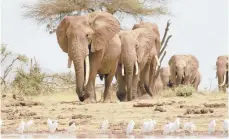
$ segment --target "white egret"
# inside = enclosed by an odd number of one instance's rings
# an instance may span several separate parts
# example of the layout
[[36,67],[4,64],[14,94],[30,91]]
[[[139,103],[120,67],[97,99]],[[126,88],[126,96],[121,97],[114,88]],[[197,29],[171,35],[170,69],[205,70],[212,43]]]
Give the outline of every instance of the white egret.
[[76,131],[76,126],[74,121],[73,123],[69,124],[68,128],[67,129],[68,133],[72,133]]
[[58,124],[57,120],[53,121],[50,119],[49,120],[48,118],[47,123],[49,130],[50,133],[54,133],[55,132],[58,125]]
[[169,123],[165,125],[163,133],[165,135],[169,134],[171,131],[171,129],[173,124],[174,123],[170,122]]
[[134,127],[135,124],[133,120],[130,120],[130,121],[127,127],[126,131],[126,135],[128,135],[133,131]]
[[216,121],[214,120],[213,120],[209,123],[208,128],[208,133],[211,134],[214,132],[215,132]]
[[228,125],[229,121],[228,119],[225,119],[223,122],[223,133],[226,134],[224,133],[228,132],[228,131],[229,123]]
[[193,134],[193,132],[196,128],[195,124],[192,123],[192,122],[189,122],[185,123],[183,128],[184,130],[189,132],[189,133]]
[[103,121],[101,126],[101,130],[103,133],[108,129],[109,125],[109,123],[107,119]]

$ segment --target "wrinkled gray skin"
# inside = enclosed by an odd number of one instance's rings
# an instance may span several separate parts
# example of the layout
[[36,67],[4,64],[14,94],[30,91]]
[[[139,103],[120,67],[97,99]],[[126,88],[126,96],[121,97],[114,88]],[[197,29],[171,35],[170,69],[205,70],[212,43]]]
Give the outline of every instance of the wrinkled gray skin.
[[194,79],[196,75],[195,73],[197,72],[199,67],[199,63],[196,57],[192,55],[175,55],[170,58],[169,62],[171,77],[171,82],[176,86],[183,84],[188,85],[194,84],[193,83],[193,81],[191,84],[191,79]]
[[120,25],[117,19],[110,14],[106,12],[94,12],[84,16],[65,16],[58,26],[56,32],[58,43],[61,49],[66,53],[67,53],[69,58],[68,67],[70,67],[72,60],[74,65],[76,77],[76,92],[78,96],[80,101],[83,101],[87,103],[96,103],[95,88],[95,82],[96,74],[104,75],[105,77],[104,102],[117,102],[117,96],[115,100],[111,98],[112,95],[110,89],[111,83],[115,73],[121,52],[121,44],[119,38],[117,34],[120,30]]
[[220,91],[224,91],[225,93],[226,89],[227,87],[228,89],[228,57],[227,55],[225,56],[220,56],[217,58],[216,65],[217,67],[216,76],[218,79],[218,87]]
[[[118,98],[122,101],[128,100],[129,101],[136,98],[137,96],[137,88],[139,79],[139,75],[144,75],[146,71],[147,72],[150,72],[145,70],[148,60],[149,59],[156,54],[156,48],[155,43],[156,35],[151,33],[152,32],[145,28],[141,28],[137,29],[128,31],[123,31],[119,33],[121,44],[122,50],[120,59],[118,67],[116,74],[116,76],[118,83],[118,88],[119,86],[117,93]],[[123,75],[122,71],[122,67],[123,67],[124,75]]]

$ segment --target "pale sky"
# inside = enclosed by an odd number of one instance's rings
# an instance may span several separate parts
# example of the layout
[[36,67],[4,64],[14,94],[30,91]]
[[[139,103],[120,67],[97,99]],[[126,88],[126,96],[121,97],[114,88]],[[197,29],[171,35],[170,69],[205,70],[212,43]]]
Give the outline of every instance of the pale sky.
[[[170,40],[168,47],[168,52],[163,62],[164,67],[168,63],[168,59],[175,54],[192,54],[196,56],[200,63],[200,71],[202,75],[202,80],[199,88],[202,89],[205,87],[209,88],[211,78],[212,80],[212,90],[216,87],[217,83],[215,77],[216,74],[214,69],[216,60],[219,55],[223,55],[228,53],[228,0],[169,0],[169,11],[172,12],[173,16],[150,17],[144,17],[145,21],[149,21],[157,23],[162,37],[167,20],[171,19],[172,22],[169,33],[173,35],[173,36]],[[67,56],[59,47],[57,42],[55,33],[51,35],[46,32],[44,27],[38,26],[35,21],[27,19],[23,19],[21,5],[26,2],[34,2],[31,0],[2,0],[2,42],[8,44],[8,48],[15,53],[25,54],[29,57],[33,57],[35,56],[40,65],[55,72],[59,72],[70,71],[67,67]],[[131,29],[135,22],[131,17],[126,17],[121,21],[121,25]]]

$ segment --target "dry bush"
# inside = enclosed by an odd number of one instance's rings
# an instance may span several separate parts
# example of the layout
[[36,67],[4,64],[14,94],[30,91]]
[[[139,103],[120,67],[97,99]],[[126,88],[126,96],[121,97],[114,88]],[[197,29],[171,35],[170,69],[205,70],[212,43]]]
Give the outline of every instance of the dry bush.
[[2,74],[0,78],[1,80],[1,87],[3,90],[6,89],[6,88],[8,84],[7,85],[7,80],[6,80],[8,76],[9,76],[13,69],[13,67],[17,61],[21,62],[22,64],[26,64],[28,62],[28,58],[24,55],[16,55],[16,57],[12,59],[13,60],[9,63],[6,63],[7,57],[8,59],[11,55],[12,57],[12,52],[7,50],[7,45],[5,44],[1,44],[0,53],[1,51],[1,66],[5,65],[3,64],[8,64],[5,67],[4,71],[3,72],[3,76]]
[[18,68],[16,71],[16,75],[15,78],[12,83],[12,87],[13,87],[17,88],[19,92],[18,93],[26,95],[36,95],[46,93],[51,91],[53,89],[49,87],[49,86],[45,84],[44,79],[45,81],[45,73],[42,73],[39,65],[36,61],[33,65],[31,61],[30,65],[31,63],[30,67],[29,72],[25,72],[22,68]]
[[[51,74],[49,75],[41,71],[41,68],[38,63],[34,57],[34,64],[32,58],[29,66],[29,70],[27,73],[23,67],[26,64],[28,64],[28,58],[24,55],[17,54],[16,56],[12,54],[13,53],[7,50],[7,45],[3,44],[1,44],[1,50],[0,48],[1,56],[1,65],[5,66],[3,73],[0,78],[1,78],[1,90],[3,95],[10,94],[15,94],[32,95],[47,94],[56,91],[58,91],[58,89],[69,89],[73,87],[75,87],[75,74],[71,72],[63,73],[59,73]],[[16,73],[16,74],[13,80],[13,81],[6,80],[13,71],[17,72]],[[15,66],[18,61],[21,63],[21,67],[17,68],[16,71],[15,70]],[[13,56],[12,60],[10,62],[8,59]]]
[[196,92],[195,88],[191,86],[185,85],[181,85],[177,87],[176,87],[174,91],[176,92],[176,96],[190,96],[194,93]]
[[32,58],[31,60],[29,72],[25,72],[22,68],[18,68],[16,72],[16,76],[12,83],[12,87],[17,88],[18,92],[18,93],[26,95],[31,95],[48,94],[56,91],[59,89],[67,89],[73,87],[75,87],[75,77],[73,73],[72,72],[64,73],[57,73],[49,75],[41,71],[41,69],[36,59],[34,65],[32,62]]

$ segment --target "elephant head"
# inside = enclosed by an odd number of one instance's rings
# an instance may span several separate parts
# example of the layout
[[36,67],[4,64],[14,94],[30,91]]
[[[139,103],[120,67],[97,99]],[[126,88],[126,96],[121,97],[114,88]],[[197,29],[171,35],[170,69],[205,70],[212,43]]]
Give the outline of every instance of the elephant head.
[[140,22],[139,24],[135,24],[132,29],[133,30],[139,28],[145,28],[149,29],[154,32],[157,36],[156,43],[156,49],[158,54],[159,54],[161,46],[160,43],[160,35],[159,30],[157,24],[148,22]]
[[108,41],[112,39],[120,30],[120,25],[117,19],[110,14],[105,12],[94,12],[84,16],[65,16],[58,26],[56,32],[58,43],[61,49],[66,53],[68,53],[69,60],[68,61],[68,67],[71,67],[71,62],[73,61],[76,77],[76,91],[80,100],[83,101],[84,99],[84,85],[86,85],[89,77],[90,69],[89,57],[89,52],[93,53],[97,51],[103,51],[108,43]]
[[[219,56],[217,59],[216,63],[217,69],[216,74],[218,78],[218,83],[220,91],[224,85],[225,86],[227,83],[228,85],[228,57],[227,55],[225,56]],[[225,89],[224,90],[225,92]]]
[[183,55],[175,55],[171,57],[168,64],[169,64],[170,68],[171,78],[171,82],[174,84],[178,85],[183,83],[184,79],[186,74],[185,75],[186,64],[185,57],[187,56]]

